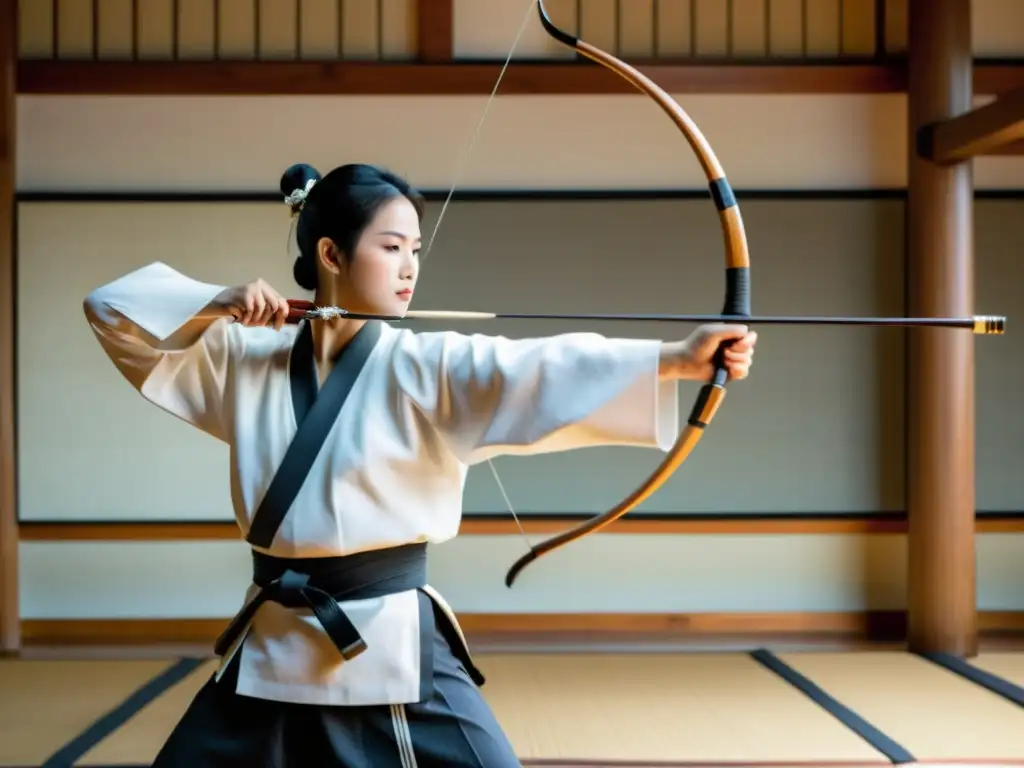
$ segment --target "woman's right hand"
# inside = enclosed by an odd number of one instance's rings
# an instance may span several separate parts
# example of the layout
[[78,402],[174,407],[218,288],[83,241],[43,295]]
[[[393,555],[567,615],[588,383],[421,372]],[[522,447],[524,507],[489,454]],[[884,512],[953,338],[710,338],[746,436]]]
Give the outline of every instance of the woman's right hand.
[[264,327],[272,325],[276,330],[281,330],[287,319],[289,310],[288,301],[261,278],[245,284],[228,288],[223,291],[214,298],[212,305],[228,312],[238,322],[246,326]]

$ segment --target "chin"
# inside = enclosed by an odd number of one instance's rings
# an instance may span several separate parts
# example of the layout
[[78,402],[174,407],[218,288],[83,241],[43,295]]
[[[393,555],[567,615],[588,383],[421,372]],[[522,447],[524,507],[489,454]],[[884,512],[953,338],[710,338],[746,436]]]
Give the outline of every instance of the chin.
[[409,309],[408,303],[402,302],[394,301],[392,302],[382,303],[375,311],[376,314],[392,317],[404,318]]

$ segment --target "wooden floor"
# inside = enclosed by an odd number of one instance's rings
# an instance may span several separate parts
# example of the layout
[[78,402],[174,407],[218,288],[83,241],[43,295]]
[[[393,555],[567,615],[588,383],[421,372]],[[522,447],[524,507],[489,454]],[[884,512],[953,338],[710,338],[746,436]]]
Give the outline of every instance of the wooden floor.
[[[527,766],[584,766],[865,766],[899,764],[1024,765],[1024,650],[989,649],[966,664],[945,658],[923,658],[900,649],[832,650],[790,650],[773,645],[773,651],[674,649],[595,650],[535,649],[530,652],[487,649],[477,655],[488,681],[483,690]],[[203,655],[181,656],[126,651],[90,654],[65,649],[0,660],[0,767],[148,766],[192,696],[212,672],[214,662]]]

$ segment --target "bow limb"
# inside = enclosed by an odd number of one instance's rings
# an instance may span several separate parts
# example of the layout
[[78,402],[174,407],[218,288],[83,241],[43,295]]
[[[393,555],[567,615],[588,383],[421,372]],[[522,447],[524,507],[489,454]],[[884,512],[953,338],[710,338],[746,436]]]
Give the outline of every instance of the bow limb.
[[[536,1],[543,28],[551,37],[618,75],[654,100],[680,130],[698,159],[707,179],[711,196],[718,213],[724,238],[726,270],[726,290],[722,314],[740,320],[751,315],[750,272],[749,250],[739,207],[726,176],[711,147],[693,120],[664,90],[632,66],[560,29],[552,22],[541,0]],[[505,585],[510,587],[524,568],[541,556],[606,527],[635,508],[659,489],[685,461],[697,445],[724,400],[729,377],[722,355],[723,347],[716,352],[714,372],[710,380],[703,385],[693,406],[684,429],[657,469],[629,496],[610,510],[534,546],[509,569]]]

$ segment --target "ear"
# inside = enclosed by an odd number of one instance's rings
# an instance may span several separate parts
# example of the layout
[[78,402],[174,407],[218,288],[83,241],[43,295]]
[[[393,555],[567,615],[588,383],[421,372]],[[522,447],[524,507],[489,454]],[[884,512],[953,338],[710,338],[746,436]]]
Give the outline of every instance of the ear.
[[340,251],[331,239],[324,237],[319,240],[317,244],[317,255],[319,263],[330,273],[336,275],[340,273],[342,260]]

